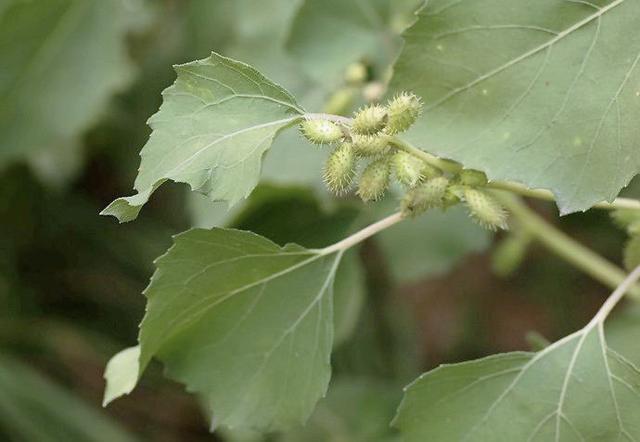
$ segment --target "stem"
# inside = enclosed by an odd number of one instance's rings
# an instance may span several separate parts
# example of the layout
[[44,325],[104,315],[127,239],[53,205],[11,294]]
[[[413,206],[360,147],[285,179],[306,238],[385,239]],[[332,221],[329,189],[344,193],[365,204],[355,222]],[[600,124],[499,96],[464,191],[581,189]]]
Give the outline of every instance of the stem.
[[320,254],[325,255],[340,251],[344,251],[357,244],[385,229],[403,220],[402,214],[398,212],[368,226],[361,230],[338,242],[325,248],[317,250]]
[[345,117],[338,115],[323,113],[304,113],[304,118],[308,120],[324,120],[336,122],[342,124],[350,125],[353,120],[351,118]]
[[603,304],[600,309],[591,321],[591,323],[603,322],[626,293],[633,293],[633,289],[638,287],[633,285],[637,282],[640,277],[640,266],[638,266],[629,274],[626,277],[609,297]]
[[452,173],[456,173],[462,170],[462,166],[456,163],[440,159],[433,155],[423,150],[417,148],[405,141],[393,136],[389,138],[389,143],[398,149],[406,152],[422,160],[427,163],[444,171]]
[[[500,201],[516,217],[523,228],[531,233],[537,240],[559,256],[563,258],[595,279],[612,288],[616,288],[624,282],[627,274],[619,268],[548,223],[527,206],[517,197],[502,191],[494,191],[493,193]],[[640,287],[634,286],[628,290],[635,297],[640,298]]]

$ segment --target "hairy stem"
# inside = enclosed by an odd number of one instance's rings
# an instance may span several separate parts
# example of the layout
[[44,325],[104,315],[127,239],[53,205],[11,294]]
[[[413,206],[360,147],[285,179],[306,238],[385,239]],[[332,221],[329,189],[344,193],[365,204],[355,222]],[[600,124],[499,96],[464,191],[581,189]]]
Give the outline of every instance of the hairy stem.
[[456,163],[440,159],[433,155],[427,152],[417,148],[395,136],[389,137],[389,144],[390,144],[398,149],[406,152],[422,160],[427,163],[444,171],[452,173],[458,173],[462,168],[462,166]]
[[338,242],[325,248],[317,250],[320,254],[324,255],[340,251],[344,251],[385,229],[399,222],[403,219],[402,214],[398,212],[368,226],[361,230]]
[[353,119],[338,115],[323,113],[304,113],[304,118],[308,120],[323,120],[332,121],[337,123],[350,125]]
[[[573,239],[550,224],[528,207],[518,197],[503,191],[493,191],[493,193],[518,221],[522,227],[528,231],[536,239],[550,250],[578,268],[604,284],[615,289],[623,283],[627,275],[623,270]],[[628,290],[636,298],[640,298],[640,287],[634,286]]]

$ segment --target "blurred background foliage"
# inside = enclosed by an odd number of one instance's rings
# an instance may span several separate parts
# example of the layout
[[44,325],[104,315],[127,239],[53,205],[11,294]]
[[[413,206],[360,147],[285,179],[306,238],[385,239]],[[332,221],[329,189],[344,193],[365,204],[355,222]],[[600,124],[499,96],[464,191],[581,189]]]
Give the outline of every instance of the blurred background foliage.
[[[0,0],[0,325],[0,439],[22,441],[192,441],[207,440],[258,441],[258,435],[233,433],[209,434],[205,409],[180,386],[162,378],[162,367],[153,365],[133,394],[102,410],[103,366],[113,353],[134,343],[144,308],[143,290],[153,270],[153,260],[169,247],[172,235],[192,227],[233,226],[262,234],[279,243],[296,242],[309,247],[322,247],[395,209],[395,197],[366,207],[352,198],[332,199],[322,190],[320,165],[327,152],[307,146],[293,130],[279,138],[267,156],[263,172],[264,182],[247,201],[230,210],[176,185],[163,187],[135,223],[121,225],[97,214],[113,197],[129,193],[139,162],[138,153],[150,132],[144,121],[160,107],[161,91],[175,79],[171,65],[205,57],[213,50],[251,64],[295,94],[307,109],[347,114],[362,103],[382,97],[401,43],[399,33],[411,22],[418,0]],[[395,226],[348,256],[336,282],[336,340],[332,386],[307,425],[289,434],[267,436],[271,441],[394,441],[398,437],[388,426],[401,396],[401,387],[421,372],[438,365],[516,349],[535,349],[582,326],[609,291],[547,252],[516,231],[492,238],[456,210],[432,214]],[[576,214],[558,220],[553,205],[535,202],[534,208],[562,229],[618,264],[625,233],[614,228],[605,213]],[[640,362],[631,325],[640,322],[640,310],[627,307],[610,324],[611,345]],[[640,197],[639,185],[625,191],[631,196]]]

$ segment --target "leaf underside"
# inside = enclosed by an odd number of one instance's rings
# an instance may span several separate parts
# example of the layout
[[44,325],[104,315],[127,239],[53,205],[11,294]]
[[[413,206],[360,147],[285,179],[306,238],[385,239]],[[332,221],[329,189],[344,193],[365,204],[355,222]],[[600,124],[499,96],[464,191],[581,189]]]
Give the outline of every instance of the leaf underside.
[[587,440],[618,441],[640,441],[640,372],[623,357],[607,347],[601,323],[593,327],[588,327],[555,343],[538,353],[509,353],[457,364],[443,366],[424,375],[407,388],[404,400],[398,412],[395,423],[403,432],[407,441],[435,440],[440,441],[582,441]]
[[419,14],[419,21],[405,33],[406,44],[396,66],[391,89],[413,91],[424,98],[426,106],[423,116],[408,135],[410,140],[439,155],[462,161],[466,166],[486,171],[491,178],[515,180],[536,188],[547,188],[554,192],[562,213],[584,210],[603,200],[612,200],[640,169],[640,127],[637,123],[640,117],[640,35],[637,31],[640,2],[627,0],[585,2],[578,1],[540,0],[533,6],[526,0],[492,0],[466,1],[432,0]]
[[[311,413],[318,399],[325,394],[330,375],[330,355],[333,338],[333,281],[341,257],[340,253],[325,255],[290,244],[282,248],[259,235],[231,229],[197,230],[178,235],[172,248],[156,262],[157,269],[145,294],[148,298],[147,313],[141,325],[140,340],[141,350],[140,367],[143,371],[151,357],[157,357],[163,362],[170,377],[186,384],[188,390],[200,394],[213,412],[212,427],[249,428],[268,430],[284,428],[303,422]],[[112,392],[118,389],[125,394],[127,388],[120,388],[114,383],[129,385],[129,379],[118,379],[116,372]]]
[[141,151],[141,163],[134,187],[138,194],[114,201],[102,213],[116,216],[121,222],[133,220],[154,191],[166,180],[190,184],[191,189],[204,194],[214,201],[224,201],[231,205],[248,196],[259,181],[262,158],[279,131],[297,122],[303,112],[289,93],[246,64],[212,53],[209,58],[177,66],[177,81],[163,92],[163,103],[158,112],[150,118],[149,124],[153,131],[147,143]]

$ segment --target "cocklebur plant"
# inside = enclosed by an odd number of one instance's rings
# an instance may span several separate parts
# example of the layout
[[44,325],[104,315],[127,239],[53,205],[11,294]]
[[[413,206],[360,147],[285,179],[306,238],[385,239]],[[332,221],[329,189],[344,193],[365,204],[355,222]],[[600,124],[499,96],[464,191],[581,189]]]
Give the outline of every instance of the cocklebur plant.
[[[508,8],[483,0],[473,3],[443,5],[429,1],[405,37],[405,46],[394,68],[388,101],[368,104],[350,116],[309,112],[287,91],[246,64],[218,55],[176,67],[178,78],[165,95],[161,109],[150,121],[153,132],[143,151],[135,196],[117,199],[104,212],[125,221],[135,218],[152,193],[167,180],[186,183],[212,200],[234,204],[249,196],[259,181],[263,156],[280,133],[298,127],[309,143],[331,151],[322,169],[328,190],[349,199],[350,190],[368,204],[376,204],[398,181],[397,212],[323,248],[305,248],[295,244],[281,246],[250,232],[222,228],[190,230],[177,236],[171,249],[156,262],[157,269],[146,292],[148,307],[140,328],[139,345],[116,355],[108,365],[106,402],[131,391],[152,357],[163,362],[169,375],[203,397],[217,426],[254,428],[262,431],[283,430],[306,420],[328,387],[333,339],[333,290],[335,277],[346,252],[385,229],[428,212],[464,206],[473,220],[492,232],[515,224],[527,242],[537,242],[615,291],[587,326],[539,351],[511,353],[439,368],[421,376],[408,387],[394,423],[408,441],[509,440],[570,440],[597,433],[601,440],[640,439],[640,429],[633,423],[640,417],[639,372],[624,356],[608,348],[602,324],[626,292],[638,298],[637,269],[629,277],[625,271],[569,237],[531,209],[520,197],[557,202],[562,214],[592,208],[630,211],[616,217],[634,237],[640,201],[614,197],[638,170],[637,133],[634,116],[637,78],[637,3],[620,0],[604,2],[596,8],[583,2],[544,5],[558,14],[530,16],[529,4],[519,0]],[[627,262],[633,267],[638,247],[630,245]],[[498,48],[488,57],[476,57],[481,47]],[[584,404],[586,397],[598,397],[597,410]],[[602,79],[598,94],[593,93],[593,78]],[[589,48],[589,61],[578,48]],[[467,60],[457,60],[453,54],[466,54]],[[517,31],[519,38],[505,38]]]

